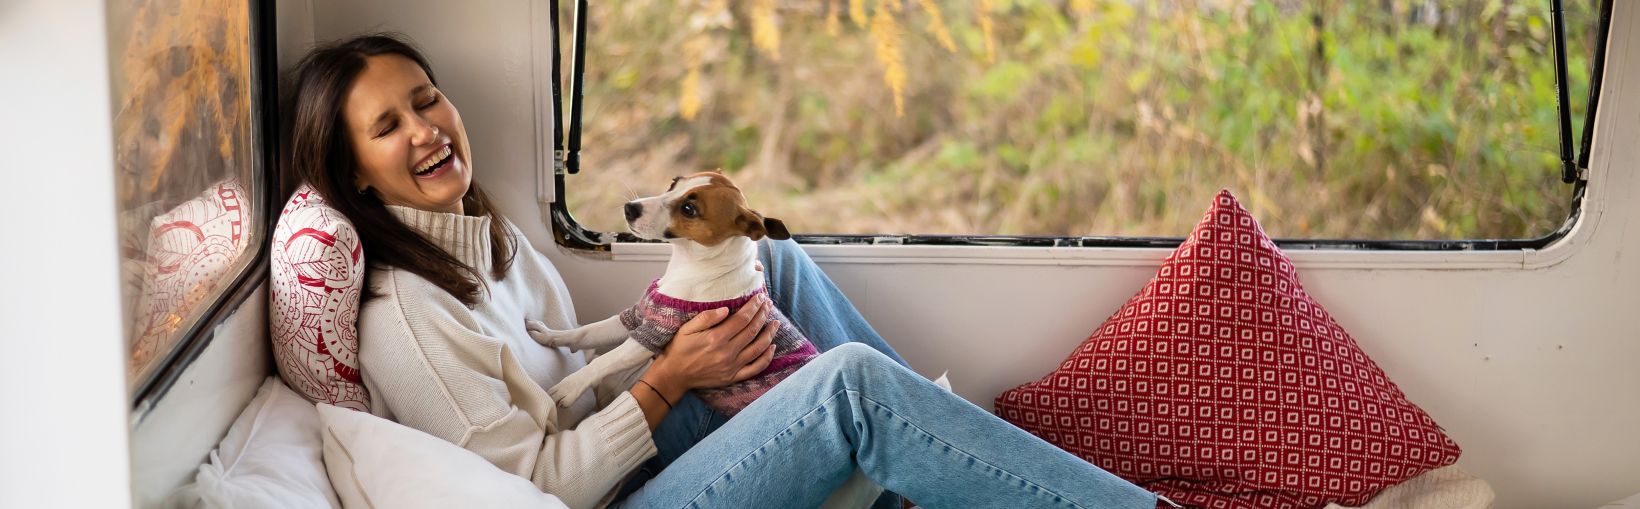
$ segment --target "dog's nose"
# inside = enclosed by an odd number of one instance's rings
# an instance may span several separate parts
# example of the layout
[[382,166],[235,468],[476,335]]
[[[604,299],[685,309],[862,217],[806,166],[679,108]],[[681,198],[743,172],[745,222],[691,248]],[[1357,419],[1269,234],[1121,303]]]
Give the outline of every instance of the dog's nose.
[[624,207],[624,212],[625,218],[629,221],[635,220],[642,214],[642,205],[636,202],[627,202]]

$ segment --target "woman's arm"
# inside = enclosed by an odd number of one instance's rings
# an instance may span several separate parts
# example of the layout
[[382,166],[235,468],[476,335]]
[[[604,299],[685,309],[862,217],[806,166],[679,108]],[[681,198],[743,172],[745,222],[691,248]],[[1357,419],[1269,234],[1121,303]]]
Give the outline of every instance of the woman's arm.
[[649,368],[628,391],[642,409],[649,428],[655,430],[675,403],[690,389],[722,387],[752,377],[766,369],[773,357],[774,349],[772,339],[780,324],[767,320],[770,303],[765,299],[759,299],[730,315],[724,307],[703,312],[681,326],[674,338]]
[[625,393],[580,421],[574,429],[561,429],[557,406],[520,365],[507,340],[485,334],[465,305],[414,276],[394,271],[383,273],[378,288],[385,296],[367,304],[360,318],[360,356],[377,405],[386,407],[400,423],[438,437],[476,453],[503,470],[531,480],[539,489],[557,496],[572,507],[593,507],[601,502],[624,476],[656,452],[641,403]]

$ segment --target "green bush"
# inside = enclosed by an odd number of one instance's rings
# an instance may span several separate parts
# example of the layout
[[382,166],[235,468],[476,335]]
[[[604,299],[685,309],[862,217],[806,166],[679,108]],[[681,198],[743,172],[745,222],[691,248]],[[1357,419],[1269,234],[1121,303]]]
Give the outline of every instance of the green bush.
[[[627,0],[591,6],[582,173],[569,180],[570,209],[593,229],[623,230],[618,205],[631,197],[659,192],[673,175],[721,167],[738,179],[756,207],[806,233],[945,233],[1178,236],[1188,231],[1214,192],[1230,187],[1275,236],[1288,237],[1399,239],[1526,238],[1551,233],[1569,214],[1571,188],[1559,182],[1557,114],[1547,1],[1099,1]],[[1574,125],[1580,130],[1595,16],[1593,2],[1567,2]],[[776,46],[754,44],[776,30]],[[894,88],[896,67],[905,83]]]

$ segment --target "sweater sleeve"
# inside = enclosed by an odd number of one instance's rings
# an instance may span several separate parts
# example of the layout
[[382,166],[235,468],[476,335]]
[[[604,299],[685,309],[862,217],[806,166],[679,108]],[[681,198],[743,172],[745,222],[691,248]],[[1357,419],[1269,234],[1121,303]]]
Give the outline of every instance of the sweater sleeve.
[[629,393],[618,396],[570,430],[558,429],[558,409],[542,388],[526,374],[505,341],[482,334],[467,308],[452,296],[439,292],[413,291],[389,274],[380,284],[385,296],[365,309],[361,317],[361,357],[375,386],[389,388],[372,393],[400,422],[473,451],[501,469],[528,478],[542,490],[557,496],[572,508],[597,507],[607,503],[619,481],[656,451],[643,413]]

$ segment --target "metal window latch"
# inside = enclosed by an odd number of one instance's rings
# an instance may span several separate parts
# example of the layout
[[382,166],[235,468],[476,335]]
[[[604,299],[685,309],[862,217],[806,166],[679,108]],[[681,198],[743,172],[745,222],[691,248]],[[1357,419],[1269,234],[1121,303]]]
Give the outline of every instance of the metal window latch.
[[880,236],[872,238],[872,245],[903,245],[905,241],[904,237],[900,236]]

